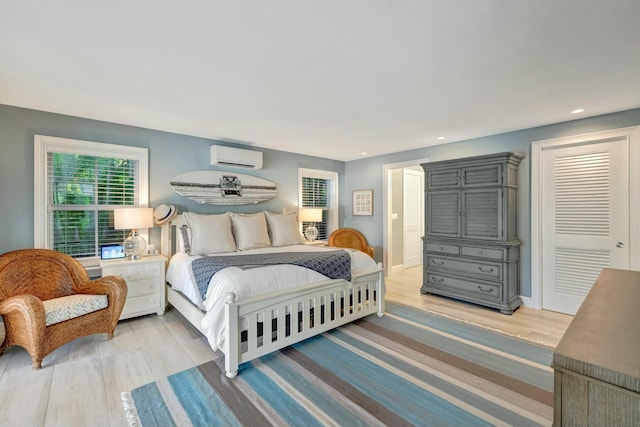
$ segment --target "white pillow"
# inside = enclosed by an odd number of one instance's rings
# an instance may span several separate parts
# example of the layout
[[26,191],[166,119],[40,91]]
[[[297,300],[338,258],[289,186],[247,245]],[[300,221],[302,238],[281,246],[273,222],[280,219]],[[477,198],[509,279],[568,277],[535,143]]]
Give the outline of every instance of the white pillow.
[[231,214],[231,218],[233,225],[233,229],[238,250],[244,250],[268,247],[271,245],[267,229],[267,225],[265,216],[262,212],[255,214]]
[[184,215],[191,231],[190,250],[188,253],[192,255],[202,255],[214,253],[232,252],[236,251],[236,245],[232,234],[230,218],[228,214],[223,214],[215,215],[211,214],[207,215],[188,212]]
[[297,217],[295,212],[284,214],[277,214],[265,211],[265,214],[267,221],[271,238],[272,246],[276,247],[299,244],[305,242],[300,232],[298,224]]

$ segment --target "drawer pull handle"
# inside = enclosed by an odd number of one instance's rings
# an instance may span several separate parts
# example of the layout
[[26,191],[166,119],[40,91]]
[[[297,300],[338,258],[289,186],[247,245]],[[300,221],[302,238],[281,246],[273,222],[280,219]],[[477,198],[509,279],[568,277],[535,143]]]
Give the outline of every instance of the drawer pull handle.
[[494,288],[491,288],[485,289],[481,286],[478,286],[478,289],[483,292],[488,293],[490,293],[494,291]]
[[432,276],[432,281],[439,283],[443,283],[445,279],[441,277],[439,278]]
[[494,268],[484,269],[482,268],[484,267],[479,266],[478,268],[481,272],[486,273],[490,273],[494,272]]
[[444,250],[443,246],[441,246],[440,245],[439,250],[443,251],[441,250]]
[[443,261],[438,261],[434,259],[431,260],[432,264],[440,265],[441,266],[445,264],[445,262]]
[[481,256],[483,253],[483,251],[481,250],[478,252]]

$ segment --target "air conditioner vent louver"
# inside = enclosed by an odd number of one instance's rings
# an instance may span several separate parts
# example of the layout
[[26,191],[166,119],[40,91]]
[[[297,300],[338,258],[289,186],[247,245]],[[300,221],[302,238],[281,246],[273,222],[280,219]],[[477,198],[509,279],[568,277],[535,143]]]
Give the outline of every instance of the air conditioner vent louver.
[[211,165],[215,165],[256,169],[261,169],[263,162],[263,153],[258,151],[242,149],[217,145],[213,145],[211,148]]

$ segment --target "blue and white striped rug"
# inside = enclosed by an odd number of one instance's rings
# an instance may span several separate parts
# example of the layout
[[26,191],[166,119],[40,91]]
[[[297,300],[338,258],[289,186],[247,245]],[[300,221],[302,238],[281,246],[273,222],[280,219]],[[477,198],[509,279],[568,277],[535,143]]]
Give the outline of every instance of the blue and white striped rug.
[[385,317],[371,316],[241,366],[238,377],[229,380],[225,377],[219,361],[212,361],[124,393],[125,410],[132,426],[265,426],[269,425],[316,426],[326,425],[343,426],[414,426],[551,425],[553,413],[553,372],[550,368],[552,349],[527,342],[394,303],[387,303]]

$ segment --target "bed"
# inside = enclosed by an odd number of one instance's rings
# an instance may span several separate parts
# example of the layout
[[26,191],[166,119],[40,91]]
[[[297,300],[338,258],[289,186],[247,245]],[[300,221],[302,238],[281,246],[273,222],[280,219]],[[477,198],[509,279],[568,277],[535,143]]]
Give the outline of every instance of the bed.
[[294,214],[275,214],[271,213],[206,215],[189,212],[178,216],[162,226],[161,252],[170,260],[167,270],[167,301],[206,337],[214,350],[221,350],[225,356],[225,373],[230,379],[236,376],[240,364],[371,314],[383,315],[385,286],[382,265],[377,263],[368,255],[360,251],[303,244]]

